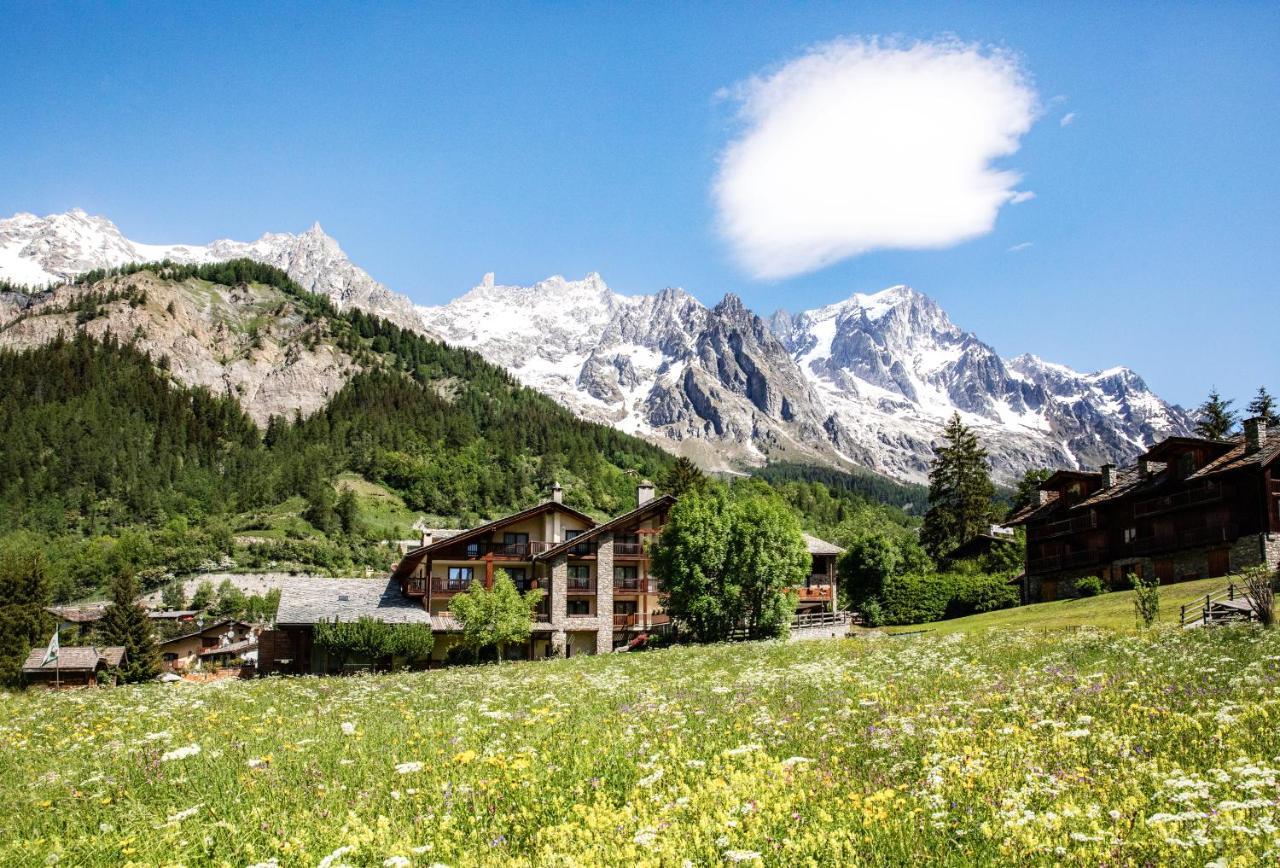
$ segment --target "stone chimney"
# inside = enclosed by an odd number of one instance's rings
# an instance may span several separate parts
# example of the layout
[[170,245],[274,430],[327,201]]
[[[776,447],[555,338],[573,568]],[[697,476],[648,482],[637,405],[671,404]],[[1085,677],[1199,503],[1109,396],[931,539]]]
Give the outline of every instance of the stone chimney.
[[1151,463],[1147,458],[1143,458],[1138,461],[1139,474],[1142,479],[1148,479],[1151,475]]
[[1041,489],[1037,489],[1036,494],[1036,506],[1044,506],[1050,502],[1052,492]]
[[1267,420],[1265,415],[1245,420],[1243,426],[1245,437],[1245,453],[1254,453],[1261,449],[1267,438]]
[[425,547],[431,545],[433,540],[433,534],[431,530],[426,528],[422,528],[420,533],[421,547]]
[[637,487],[637,507],[642,506],[654,499],[654,486],[649,480],[642,480]]
[[1101,465],[1100,469],[1101,479],[1101,489],[1110,489],[1116,483],[1115,475],[1116,465],[1108,463]]
[[555,482],[551,487],[551,500],[556,503],[563,503],[563,489],[559,482]]

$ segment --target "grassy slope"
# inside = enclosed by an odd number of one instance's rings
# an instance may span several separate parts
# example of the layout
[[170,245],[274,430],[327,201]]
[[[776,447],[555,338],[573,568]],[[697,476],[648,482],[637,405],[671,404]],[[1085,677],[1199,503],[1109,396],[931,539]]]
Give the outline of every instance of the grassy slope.
[[738,864],[1153,865],[1258,864],[1274,857],[1280,842],[1275,759],[1280,750],[1280,632],[1246,627],[1197,631],[1155,630],[1134,637],[1096,631],[1023,632],[901,640],[749,643],[372,677],[266,679],[206,686],[154,684],[111,690],[0,695],[0,739],[8,748],[0,769],[0,865],[257,864],[275,858],[283,866],[327,864],[493,866]]
[[[1132,591],[1118,591],[1091,598],[1064,600],[1035,604],[918,626],[889,628],[888,632],[897,633],[924,630],[940,634],[981,631],[992,628],[1005,629],[1019,628],[1040,629],[1093,626],[1131,632],[1136,629]],[[1173,584],[1161,588],[1160,622],[1178,624],[1180,605],[1194,603],[1208,594],[1225,588],[1230,580],[1224,577]]]

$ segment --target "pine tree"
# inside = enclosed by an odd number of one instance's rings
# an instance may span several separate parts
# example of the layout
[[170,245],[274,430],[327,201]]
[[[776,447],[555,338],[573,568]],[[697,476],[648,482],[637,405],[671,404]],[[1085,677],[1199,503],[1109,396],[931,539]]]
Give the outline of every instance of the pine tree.
[[1257,394],[1247,407],[1249,418],[1265,418],[1268,428],[1280,427],[1280,414],[1276,414],[1276,401],[1268,392],[1265,387],[1259,387]]
[[174,580],[164,586],[161,593],[161,599],[165,609],[172,611],[185,609],[186,601],[183,582],[179,580]]
[[701,493],[705,488],[707,481],[705,474],[688,457],[680,456],[660,480],[660,486],[665,493],[678,497],[688,493]]
[[120,571],[112,582],[112,602],[105,610],[99,626],[100,639],[105,646],[124,646],[126,658],[120,674],[125,682],[145,681],[155,677],[160,671],[159,655],[150,619],[144,608],[137,602],[138,587],[132,572]]
[[19,533],[0,540],[0,684],[17,684],[21,677],[21,667],[31,649],[48,641],[56,625],[53,618],[44,610],[49,602],[49,591],[43,555],[38,540]]
[[1223,399],[1216,388],[1211,390],[1205,402],[1195,410],[1196,420],[1194,429],[1197,436],[1208,439],[1225,439],[1231,436],[1237,420],[1237,413],[1229,408],[1234,402],[1228,399]]
[[359,535],[361,528],[357,498],[352,488],[346,487],[338,498],[335,509],[338,521],[344,534],[351,536]]
[[965,426],[957,413],[952,418],[943,433],[944,445],[937,447],[929,476],[929,508],[925,515],[921,541],[928,553],[937,560],[956,546],[977,534],[988,530],[994,514],[992,501],[995,491],[988,469],[988,454],[978,441],[972,430]]

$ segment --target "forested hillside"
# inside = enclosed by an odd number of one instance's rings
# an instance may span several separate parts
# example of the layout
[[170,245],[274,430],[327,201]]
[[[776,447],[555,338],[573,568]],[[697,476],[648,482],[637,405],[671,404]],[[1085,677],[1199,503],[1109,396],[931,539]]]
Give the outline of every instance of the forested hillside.
[[[333,479],[348,470],[395,491],[412,511],[470,522],[530,503],[556,479],[566,486],[566,502],[597,515],[616,512],[632,502],[636,477],[658,477],[671,461],[661,449],[603,426],[583,422],[544,396],[516,384],[505,372],[470,352],[448,347],[357,311],[339,313],[327,300],[304,292],[277,270],[247,260],[208,266],[149,266],[167,281],[202,280],[226,286],[253,284],[274,286],[303,308],[315,327],[307,340],[332,342],[363,367],[322,410],[305,418],[274,418],[260,431],[233,398],[182,385],[165,373],[166,360],[154,359],[108,335],[102,342],[80,333],[30,350],[0,353],[0,530],[38,535],[47,544],[57,597],[69,598],[94,590],[117,568],[179,572],[231,557],[239,564],[286,562],[335,569],[384,568],[392,555],[338,515]],[[299,502],[302,515],[320,534],[313,538],[273,540],[253,526],[252,515],[292,499]],[[112,274],[87,274],[83,282],[95,286],[140,270],[130,266]],[[145,300],[119,295],[112,302],[146,304]],[[241,533],[255,541],[238,544]]]

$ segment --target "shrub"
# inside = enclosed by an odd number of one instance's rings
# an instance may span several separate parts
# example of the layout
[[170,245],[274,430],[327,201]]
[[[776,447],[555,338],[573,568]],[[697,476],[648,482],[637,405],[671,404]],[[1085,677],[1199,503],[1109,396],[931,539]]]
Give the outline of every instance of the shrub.
[[1078,580],[1075,584],[1075,592],[1077,597],[1093,597],[1104,593],[1105,589],[1101,580],[1095,576],[1087,576]]
[[878,599],[873,597],[867,600],[860,608],[860,612],[864,626],[871,627],[877,627],[883,625],[885,616],[884,611]]
[[1019,593],[1007,574],[990,574],[968,572],[919,575],[894,577],[885,582],[882,603],[884,624],[898,625],[922,623],[1011,607],[1019,604]]
[[975,573],[953,576],[954,595],[952,603],[948,608],[948,616],[955,617],[1013,607],[1020,603],[1019,589],[1011,583],[1012,575],[1000,573],[995,574]]
[[1140,577],[1135,574],[1129,574],[1129,579],[1135,591],[1134,605],[1138,623],[1145,628],[1150,628],[1157,619],[1159,611],[1159,579],[1154,576],[1147,578]]
[[1268,570],[1266,566],[1256,566],[1246,570],[1242,576],[1251,611],[1263,626],[1270,627],[1275,622],[1274,602],[1275,596],[1274,592],[1275,580]]

